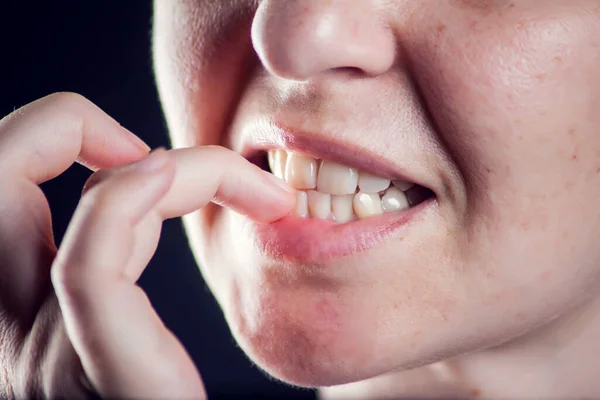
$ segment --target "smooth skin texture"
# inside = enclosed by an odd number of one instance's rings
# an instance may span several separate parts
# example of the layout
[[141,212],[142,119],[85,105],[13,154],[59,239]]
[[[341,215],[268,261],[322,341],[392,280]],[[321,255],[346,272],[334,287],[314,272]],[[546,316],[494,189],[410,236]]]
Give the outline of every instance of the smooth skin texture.
[[[288,214],[294,203],[293,192],[235,153],[222,147],[208,146],[170,151],[159,150],[148,156],[148,147],[82,96],[70,93],[59,93],[41,99],[16,111],[0,122],[0,167],[3,173],[0,183],[0,203],[3,207],[0,222],[0,267],[3,278],[0,282],[0,355],[1,365],[0,398],[60,397],[81,398],[95,392],[105,398],[204,398],[205,394],[201,379],[192,361],[179,341],[162,323],[136,282],[156,249],[163,220],[183,215],[204,206],[211,201],[227,205],[263,224]],[[54,244],[48,203],[37,185],[60,174],[75,161],[99,170],[89,180],[59,250]],[[216,172],[214,165],[224,165]]]
[[321,392],[328,398],[360,398],[446,395],[460,397],[512,398],[600,397],[599,365],[600,215],[597,201],[600,191],[600,3],[596,0],[304,0],[220,1],[156,0],[155,4],[154,53],[157,80],[175,147],[218,144],[240,151],[236,134],[252,125],[277,120],[288,126],[366,150],[393,165],[410,165],[431,183],[439,204],[408,232],[369,252],[326,263],[328,268],[318,271],[310,265],[294,265],[264,256],[246,232],[248,221],[228,211],[211,206],[184,218],[200,268],[213,291],[239,344],[257,365],[280,380],[304,386],[334,386]]

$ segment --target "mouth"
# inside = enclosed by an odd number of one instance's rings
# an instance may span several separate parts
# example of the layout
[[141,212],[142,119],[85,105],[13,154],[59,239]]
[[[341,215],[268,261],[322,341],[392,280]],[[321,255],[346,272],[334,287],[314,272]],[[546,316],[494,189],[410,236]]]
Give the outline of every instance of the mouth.
[[297,152],[278,148],[256,153],[248,159],[264,170],[287,182],[291,187],[297,190],[297,200],[293,215],[302,218],[315,218],[342,224],[383,215],[402,212],[435,197],[432,190],[408,180],[380,177],[374,173],[328,160],[319,159]]
[[395,237],[401,240],[415,222],[423,218],[438,201],[435,192],[410,174],[361,149],[354,149],[345,144],[331,143],[327,139],[295,132],[289,129],[270,126],[268,130],[250,134],[240,152],[252,163],[284,180],[298,192],[296,206],[291,215],[270,224],[251,224],[250,236],[255,239],[258,250],[269,258],[305,264],[322,264],[327,261],[372,249]]

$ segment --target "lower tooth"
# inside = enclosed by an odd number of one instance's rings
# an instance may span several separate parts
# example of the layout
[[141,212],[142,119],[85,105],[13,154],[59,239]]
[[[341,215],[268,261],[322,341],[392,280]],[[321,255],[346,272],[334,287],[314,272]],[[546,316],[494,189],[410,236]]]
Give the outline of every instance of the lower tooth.
[[296,194],[296,203],[295,208],[293,212],[294,215],[304,218],[307,218],[309,215],[308,204],[307,193],[303,191],[297,191]]
[[354,195],[332,195],[331,198],[332,211],[334,216],[337,223],[345,223],[350,221],[354,218],[353,205],[353,199]]
[[409,208],[409,203],[406,194],[401,190],[394,187],[390,187],[383,196],[381,200],[383,210],[387,213],[392,212],[399,211],[404,209]]
[[309,210],[312,216],[321,219],[328,219],[331,212],[331,196],[328,194],[321,193],[317,191],[311,190],[308,193],[308,204]]
[[380,198],[378,194],[372,194],[360,192],[354,196],[353,202],[353,206],[355,214],[360,218],[365,218],[371,216],[382,215],[383,211]]

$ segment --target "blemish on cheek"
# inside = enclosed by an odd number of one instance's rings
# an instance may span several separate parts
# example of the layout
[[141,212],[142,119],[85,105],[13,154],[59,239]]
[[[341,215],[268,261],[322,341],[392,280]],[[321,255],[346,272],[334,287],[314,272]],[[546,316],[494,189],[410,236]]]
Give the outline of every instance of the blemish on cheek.
[[437,31],[440,33],[444,33],[442,32],[446,31],[447,27],[445,24],[441,23],[440,22],[437,26]]
[[339,317],[339,313],[337,309],[333,306],[329,300],[325,299],[320,299],[315,305],[315,309],[317,313],[317,317],[323,322],[330,326],[337,328],[339,328],[340,324]]
[[541,279],[543,280],[547,280],[551,277],[552,273],[552,271],[546,271],[541,274]]
[[554,62],[559,65],[562,65],[564,61],[562,57],[558,56],[554,57]]
[[535,77],[538,82],[541,83],[545,81],[547,76],[546,74],[537,74]]
[[523,320],[524,319],[524,315],[522,313],[518,312],[515,315],[515,319],[519,320]]
[[481,390],[479,389],[472,389],[469,394],[469,395],[473,397],[477,397],[481,396]]

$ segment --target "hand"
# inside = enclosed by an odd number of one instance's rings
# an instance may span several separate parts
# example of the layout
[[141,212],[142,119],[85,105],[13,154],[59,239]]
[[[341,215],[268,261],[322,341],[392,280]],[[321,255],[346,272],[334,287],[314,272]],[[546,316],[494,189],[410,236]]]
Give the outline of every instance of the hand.
[[[75,94],[57,94],[41,99],[22,108],[0,122],[0,307],[0,397],[81,397],[94,393],[107,397],[205,397],[202,381],[193,363],[178,340],[162,323],[136,282],[157,247],[162,220],[191,212],[213,201],[226,204],[260,222],[270,222],[290,212],[294,201],[293,194],[284,190],[268,175],[233,152],[219,147],[207,147],[155,152],[147,156],[147,149],[132,135],[87,100]],[[37,185],[60,174],[76,160],[92,169],[104,168],[91,177],[58,252],[52,236],[50,208]]]

